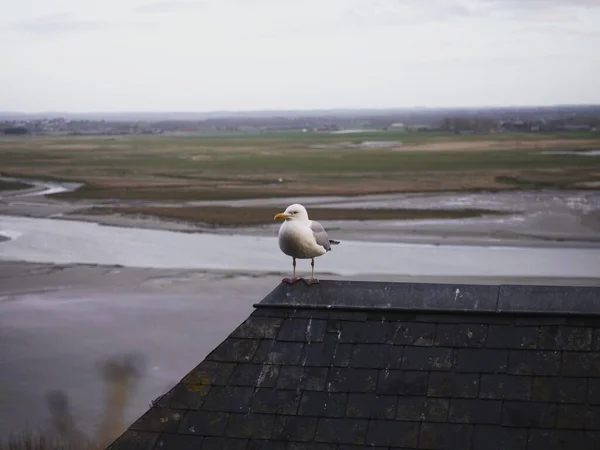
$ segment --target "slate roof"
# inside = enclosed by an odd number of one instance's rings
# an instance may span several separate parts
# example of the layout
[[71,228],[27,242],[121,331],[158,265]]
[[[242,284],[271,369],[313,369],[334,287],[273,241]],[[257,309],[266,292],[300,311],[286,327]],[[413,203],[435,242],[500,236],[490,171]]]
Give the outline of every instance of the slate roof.
[[465,450],[600,449],[600,287],[483,286],[321,281],[321,285],[280,285],[257,305],[251,316],[110,446],[109,450],[201,450],[224,449],[249,450],[456,449]]

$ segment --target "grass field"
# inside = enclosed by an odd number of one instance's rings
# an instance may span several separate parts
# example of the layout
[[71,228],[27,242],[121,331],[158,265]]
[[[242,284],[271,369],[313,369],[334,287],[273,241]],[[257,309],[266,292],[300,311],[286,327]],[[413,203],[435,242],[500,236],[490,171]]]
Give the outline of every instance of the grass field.
[[[541,150],[596,149],[600,147],[600,133],[522,134],[498,134],[467,136],[448,134],[379,132],[359,134],[301,133],[239,134],[203,136],[74,137],[25,137],[0,139],[1,172],[5,175],[82,182],[86,185],[75,192],[59,194],[63,198],[117,199],[178,201],[312,195],[351,195],[421,191],[534,189],[547,187],[560,188],[592,188],[600,183],[600,158],[571,155],[544,155]],[[347,148],[347,144],[376,140],[402,142],[385,148]]]

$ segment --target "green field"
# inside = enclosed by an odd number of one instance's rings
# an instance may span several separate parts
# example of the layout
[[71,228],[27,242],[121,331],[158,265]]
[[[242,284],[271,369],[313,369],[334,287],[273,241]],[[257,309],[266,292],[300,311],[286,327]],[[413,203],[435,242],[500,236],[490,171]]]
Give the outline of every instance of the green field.
[[[165,200],[171,201],[313,195],[352,195],[399,192],[494,190],[552,188],[598,188],[600,181],[600,158],[571,155],[544,155],[542,151],[559,150],[596,149],[600,147],[600,133],[520,134],[515,133],[468,136],[450,134],[381,132],[360,134],[283,133],[194,136],[78,137],[25,137],[0,139],[1,173],[5,175],[81,182],[86,185],[75,192],[58,194],[64,198]],[[403,145],[392,145],[388,148],[348,148],[347,144],[376,141],[400,141]]]

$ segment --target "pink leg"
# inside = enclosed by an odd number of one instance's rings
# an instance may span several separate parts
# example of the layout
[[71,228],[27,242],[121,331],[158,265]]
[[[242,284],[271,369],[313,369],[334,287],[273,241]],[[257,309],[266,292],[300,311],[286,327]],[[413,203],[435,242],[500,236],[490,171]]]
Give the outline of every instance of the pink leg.
[[282,282],[289,284],[293,284],[299,280],[301,278],[297,278],[296,275],[296,258],[293,258],[293,275],[290,279],[290,277],[283,278]]
[[314,258],[312,258],[311,261],[311,277],[309,280],[305,280],[308,285],[314,284],[318,284],[319,282],[319,280],[314,277]]

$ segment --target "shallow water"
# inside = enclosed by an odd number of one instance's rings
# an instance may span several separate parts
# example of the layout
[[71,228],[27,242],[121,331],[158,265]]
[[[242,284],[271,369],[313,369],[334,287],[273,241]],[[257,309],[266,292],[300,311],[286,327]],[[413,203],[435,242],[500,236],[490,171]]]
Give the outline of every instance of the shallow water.
[[[13,239],[0,243],[0,259],[48,263],[82,263],[136,267],[179,268],[241,272],[268,272],[285,273],[291,270],[291,260],[279,251],[276,237],[200,233],[196,234],[102,226],[92,223],[46,219],[37,219],[0,216],[0,233]],[[461,246],[365,242],[360,241],[344,241],[331,252],[316,260],[316,272],[350,276],[362,275],[447,276],[548,277],[600,277],[600,250],[584,248],[548,248]],[[309,261],[300,261],[299,271],[309,271]]]
[[590,156],[600,156],[600,148],[599,150],[595,150],[575,151],[548,151],[540,152],[540,154],[549,155],[567,155]]

